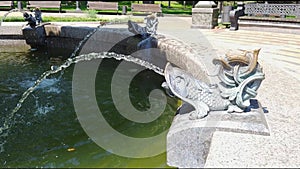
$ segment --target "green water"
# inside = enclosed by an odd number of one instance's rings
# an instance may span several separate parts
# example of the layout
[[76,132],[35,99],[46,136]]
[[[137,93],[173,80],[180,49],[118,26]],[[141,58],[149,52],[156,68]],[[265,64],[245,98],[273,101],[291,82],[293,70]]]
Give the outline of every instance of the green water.
[[[0,142],[7,141],[4,145],[4,151],[0,153],[0,166],[3,167],[157,167],[168,167],[166,163],[166,152],[150,158],[130,158],[118,156],[107,151],[98,146],[83,130],[77,118],[72,99],[72,76],[74,65],[57,74],[51,76],[44,80],[36,90],[26,99],[21,108],[14,116],[13,120],[11,120],[12,126],[9,131],[7,136],[1,138]],[[58,65],[63,62],[56,59],[49,59],[47,52],[31,52],[12,53],[0,53],[0,127],[17,103],[24,91],[33,85],[35,81],[44,71],[49,70],[52,65]],[[117,61],[113,59],[104,59],[98,69],[95,92],[99,108],[105,118],[113,128],[123,134],[133,137],[150,137],[161,133],[169,128],[175,113],[177,106],[177,100],[168,97],[168,103],[164,112],[159,118],[152,122],[144,124],[130,121],[121,116],[118,112],[113,103],[110,91],[111,78],[116,67],[121,61]],[[141,111],[146,110],[150,107],[148,97],[150,91],[154,89],[162,89],[160,86],[165,78],[149,70],[144,70],[135,77],[131,83],[130,88],[130,98],[135,108]],[[144,149],[152,149],[150,145]]]

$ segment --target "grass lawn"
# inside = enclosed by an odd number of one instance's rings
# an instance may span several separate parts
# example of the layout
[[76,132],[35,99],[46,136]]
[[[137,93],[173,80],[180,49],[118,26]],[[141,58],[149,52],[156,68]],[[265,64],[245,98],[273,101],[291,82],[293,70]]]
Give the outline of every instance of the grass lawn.
[[[106,22],[118,23],[121,22],[127,22],[129,19],[135,22],[141,23],[145,20],[138,18],[129,18],[131,17],[125,18],[117,18],[113,19],[109,18],[89,17],[90,16],[83,17],[85,16],[75,17],[71,17],[67,16],[61,17],[48,16],[44,16],[43,18],[43,22],[101,22],[99,21]],[[5,18],[4,22],[25,22],[23,17],[19,16],[7,16],[9,17]]]

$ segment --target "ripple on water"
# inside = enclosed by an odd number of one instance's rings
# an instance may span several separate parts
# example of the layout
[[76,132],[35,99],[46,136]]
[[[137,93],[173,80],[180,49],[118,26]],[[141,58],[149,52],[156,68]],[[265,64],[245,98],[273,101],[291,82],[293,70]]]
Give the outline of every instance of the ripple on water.
[[38,106],[35,112],[34,111],[34,116],[45,115],[51,111],[54,111],[55,109],[55,107],[54,106],[50,106],[38,105]]
[[[58,86],[54,86],[57,85],[59,81],[60,83],[60,78],[53,78],[49,79],[45,79],[35,88],[37,89],[41,89],[44,91],[42,92],[50,93],[54,93],[58,94],[62,92],[61,88]],[[23,88],[28,88],[34,85],[35,81],[36,80],[24,80],[26,81],[19,82],[19,85]]]

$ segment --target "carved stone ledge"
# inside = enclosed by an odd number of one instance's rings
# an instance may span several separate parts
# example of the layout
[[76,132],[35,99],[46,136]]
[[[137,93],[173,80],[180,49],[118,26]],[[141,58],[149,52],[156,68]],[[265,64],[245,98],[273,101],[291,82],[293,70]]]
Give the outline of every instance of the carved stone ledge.
[[195,168],[204,167],[210,149],[211,141],[215,131],[223,131],[230,132],[254,134],[268,136],[270,135],[269,128],[265,118],[264,111],[260,104],[257,100],[251,100],[251,109],[249,112],[241,113],[232,113],[230,114],[225,111],[211,111],[206,118],[194,120],[191,121],[189,118],[189,112],[194,109],[191,105],[185,104],[178,110],[178,114],[176,115],[170,128],[167,137],[167,161],[168,165],[181,168]]

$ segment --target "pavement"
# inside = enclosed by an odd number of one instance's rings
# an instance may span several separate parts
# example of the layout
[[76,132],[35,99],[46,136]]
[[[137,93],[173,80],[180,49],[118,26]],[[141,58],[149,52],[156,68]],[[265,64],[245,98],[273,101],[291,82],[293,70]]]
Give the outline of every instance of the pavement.
[[[224,55],[227,50],[244,49],[256,49],[261,48],[259,56],[259,61],[262,66],[266,76],[259,89],[257,98],[268,112],[265,115],[270,128],[271,136],[265,136],[223,132],[219,131],[215,132],[210,150],[205,167],[300,167],[300,68],[300,35],[293,34],[243,30],[233,31],[226,29],[190,29],[192,21],[191,17],[159,17],[158,33],[166,34],[186,43],[194,49],[204,61],[208,69],[213,72],[214,68],[211,60],[216,57]],[[95,27],[99,23],[59,23],[62,24],[82,25]],[[112,27],[127,28],[126,24],[113,24],[106,27]],[[18,25],[26,23],[14,23],[4,22],[2,26]],[[127,17],[125,16],[107,16],[109,17]],[[55,14],[58,15],[72,15],[69,13],[65,14]],[[132,17],[142,17],[140,16],[129,16]],[[97,16],[101,18],[106,16]]]

